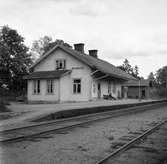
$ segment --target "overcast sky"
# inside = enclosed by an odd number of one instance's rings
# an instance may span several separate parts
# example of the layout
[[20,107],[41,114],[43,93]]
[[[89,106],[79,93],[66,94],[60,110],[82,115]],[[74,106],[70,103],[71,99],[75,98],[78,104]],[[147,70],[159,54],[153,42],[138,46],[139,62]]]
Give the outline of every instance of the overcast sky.
[[138,65],[140,70],[140,75],[146,77],[152,71],[154,72],[163,66],[167,65],[167,0],[0,0],[0,25],[9,25],[9,27],[16,29],[25,39],[26,45],[30,47],[33,41],[36,40],[45,35],[51,36],[54,39],[62,39],[66,42],[72,44],[81,42],[85,44],[85,52],[89,49],[98,49],[99,57],[108,61],[115,65],[121,65],[125,58],[129,60],[131,65]]

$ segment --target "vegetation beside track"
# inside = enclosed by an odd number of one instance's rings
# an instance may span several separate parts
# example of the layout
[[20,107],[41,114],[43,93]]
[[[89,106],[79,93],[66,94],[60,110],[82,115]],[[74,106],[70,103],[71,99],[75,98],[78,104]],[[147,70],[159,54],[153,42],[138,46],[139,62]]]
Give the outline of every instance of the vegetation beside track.
[[10,104],[8,104],[8,103],[1,99],[0,100],[0,113],[3,112],[10,112],[10,110],[5,106]]

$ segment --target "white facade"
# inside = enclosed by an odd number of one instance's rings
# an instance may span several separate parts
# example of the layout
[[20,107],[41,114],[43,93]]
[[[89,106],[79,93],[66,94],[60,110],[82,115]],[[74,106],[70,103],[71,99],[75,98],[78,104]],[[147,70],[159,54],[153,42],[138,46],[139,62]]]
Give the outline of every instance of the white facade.
[[[33,84],[32,80],[28,80],[28,100],[31,101],[87,101],[91,99],[91,89],[92,77],[90,76],[91,70],[88,66],[84,64],[77,60],[73,57],[61,50],[57,50],[52,54],[51,54],[44,60],[34,68],[34,72],[43,71],[51,71],[56,69],[56,60],[61,59],[67,60],[66,61],[66,69],[68,70],[72,70],[71,74],[64,75],[59,79],[55,79],[54,82],[54,93],[52,94],[47,94],[46,90],[46,80],[41,80],[41,89],[40,94],[33,94]],[[81,93],[77,94],[73,94],[73,79],[81,79]]]
[[59,80],[57,79],[52,80],[54,81],[53,88],[54,88],[53,90],[53,94],[51,94],[47,93],[47,81],[45,80],[40,80],[40,93],[38,94],[34,94],[33,89],[33,80],[29,80],[28,83],[28,100],[31,101],[58,101],[59,99]]
[[[76,59],[67,53],[60,49],[57,49],[40,62],[39,64],[34,67],[34,72],[45,71],[52,71],[56,69],[56,60],[61,59],[65,60],[66,62],[66,68],[67,70],[71,70],[71,72],[63,75],[59,78],[55,79],[53,79],[53,93],[48,95],[47,90],[47,80],[49,79],[39,79],[40,81],[40,93],[38,94],[34,94],[33,89],[33,80],[28,80],[28,101],[50,101],[54,102],[59,101],[88,101],[93,99],[102,98],[104,94],[105,95],[109,95],[109,91],[114,97],[119,97],[119,91],[121,95],[121,84],[119,83],[114,82],[110,81],[110,85],[108,81],[102,80],[95,80],[91,75],[92,71],[90,67]],[[81,81],[81,92],[79,93],[74,93],[73,90],[73,83],[74,79],[80,79]],[[99,84],[100,86],[100,95],[99,92]]]
[[117,98],[120,97],[121,97],[121,90],[122,84],[119,82],[108,81],[100,80],[93,80],[92,85],[92,98],[96,98],[94,99],[98,98],[98,85],[99,83],[101,87],[101,91],[100,96],[102,99],[103,95],[107,95],[111,94],[112,96]]

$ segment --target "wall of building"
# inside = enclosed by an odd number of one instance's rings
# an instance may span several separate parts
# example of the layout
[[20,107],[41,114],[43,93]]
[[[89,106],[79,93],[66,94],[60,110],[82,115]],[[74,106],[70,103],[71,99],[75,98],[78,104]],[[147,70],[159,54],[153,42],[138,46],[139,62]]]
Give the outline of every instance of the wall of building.
[[83,63],[79,61],[67,53],[60,49],[58,49],[53,52],[53,53],[48,56],[40,63],[34,68],[34,72],[39,71],[49,71],[56,70],[56,60],[61,59],[65,59],[66,61],[66,69],[72,70],[70,69],[74,68],[87,67],[88,69],[88,66],[87,66]]
[[109,94],[108,91],[108,82],[106,81],[101,81],[103,80],[96,82],[101,84],[101,98],[103,98],[103,95],[108,95]]
[[[90,74],[91,73],[91,69],[88,66],[77,60],[75,58],[61,50],[57,50],[52,54],[45,59],[45,60],[35,67],[34,71],[46,71],[55,70],[56,68],[56,60],[61,59],[65,59],[66,61],[66,69],[72,70],[73,71],[69,74],[65,75],[59,79],[59,85],[57,85],[57,91],[59,92],[58,97],[58,98],[56,96],[56,100],[59,99],[61,101],[87,101],[91,99],[91,90],[92,78]],[[73,79],[77,78],[75,79],[81,79],[81,93],[79,94],[74,94],[73,91]],[[28,98],[29,100],[35,97],[35,99],[44,100],[44,95],[36,95],[34,96],[29,90],[28,96],[29,94]],[[52,96],[53,97],[49,96],[48,95],[47,100],[52,100],[55,98]],[[43,84],[41,87],[45,87]],[[30,86],[29,88],[31,88],[31,83]]]
[[122,84],[120,83],[116,83],[116,90],[114,94],[113,92],[113,96],[118,98],[122,98],[121,94],[122,96]]
[[[85,68],[81,68],[83,69],[73,69],[72,73],[68,75],[61,78],[60,81],[60,100],[63,101],[87,101],[91,99],[91,85],[92,81],[90,74],[90,70]],[[81,79],[81,93],[76,94],[74,93],[73,92],[73,79]]]
[[[120,98],[121,96],[122,88],[121,90],[122,86],[121,88],[122,84],[119,82],[115,81],[111,81],[109,82],[110,81],[100,80],[93,80],[92,85],[92,98],[98,98],[98,83],[102,84],[101,85],[101,98],[103,98],[103,95],[109,95],[111,93],[112,96],[116,98]],[[109,84],[110,82],[110,86]]]
[[[139,98],[139,87],[128,87],[128,98]],[[140,90],[141,99],[142,98],[149,98],[149,92],[148,87],[142,87],[141,85]],[[142,97],[142,90],[146,91],[145,92],[145,97]]]
[[[101,98],[103,98],[103,95],[107,95],[109,94],[108,81],[103,80],[99,80],[97,81],[92,78],[90,74],[91,74],[91,69],[86,65],[65,52],[59,49],[58,49],[51,54],[39,64],[34,68],[34,71],[48,71],[55,70],[56,68],[56,60],[61,59],[65,59],[66,61],[66,69],[72,70],[73,71],[69,74],[65,75],[59,79],[55,81],[55,85],[54,89],[55,89],[54,95],[50,95],[46,94],[46,80],[42,80],[41,83],[41,93],[38,95],[34,95],[33,92],[31,79],[28,83],[28,100],[33,101],[88,101],[92,99],[97,99],[98,97],[98,91],[97,86],[99,82],[101,85]],[[117,98],[121,96],[121,85],[119,82],[115,81],[116,82],[112,81],[111,82],[110,88],[112,96]],[[79,94],[74,94],[73,91],[73,79],[76,79],[74,78],[81,79],[81,93]]]
[[34,94],[33,91],[33,80],[28,80],[28,100],[31,101],[59,101],[59,82],[58,78],[57,81],[55,78],[53,88],[54,91],[53,94],[48,94],[47,91],[47,81],[45,80],[40,80],[40,93],[38,94]]

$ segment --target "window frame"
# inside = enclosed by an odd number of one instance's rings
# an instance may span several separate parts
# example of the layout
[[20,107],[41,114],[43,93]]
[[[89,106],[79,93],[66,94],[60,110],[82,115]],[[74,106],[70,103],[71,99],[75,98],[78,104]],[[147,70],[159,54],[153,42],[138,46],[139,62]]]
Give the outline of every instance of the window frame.
[[41,86],[40,88],[41,84],[41,83],[39,79],[37,80],[33,80],[33,94],[35,95],[39,95],[41,92]]
[[[72,85],[72,93],[75,94],[81,94],[82,92],[82,79],[80,78],[73,78]],[[78,83],[74,81],[76,80],[80,80],[80,82]],[[78,90],[80,87],[80,91]],[[74,89],[75,87],[75,91]],[[78,93],[78,91],[79,91],[79,92]]]
[[49,94],[54,94],[54,80],[52,79],[47,79],[46,82],[46,93]]
[[[66,60],[64,59],[56,59],[56,70],[62,70],[66,69]],[[62,67],[60,67],[60,63],[62,63]]]

